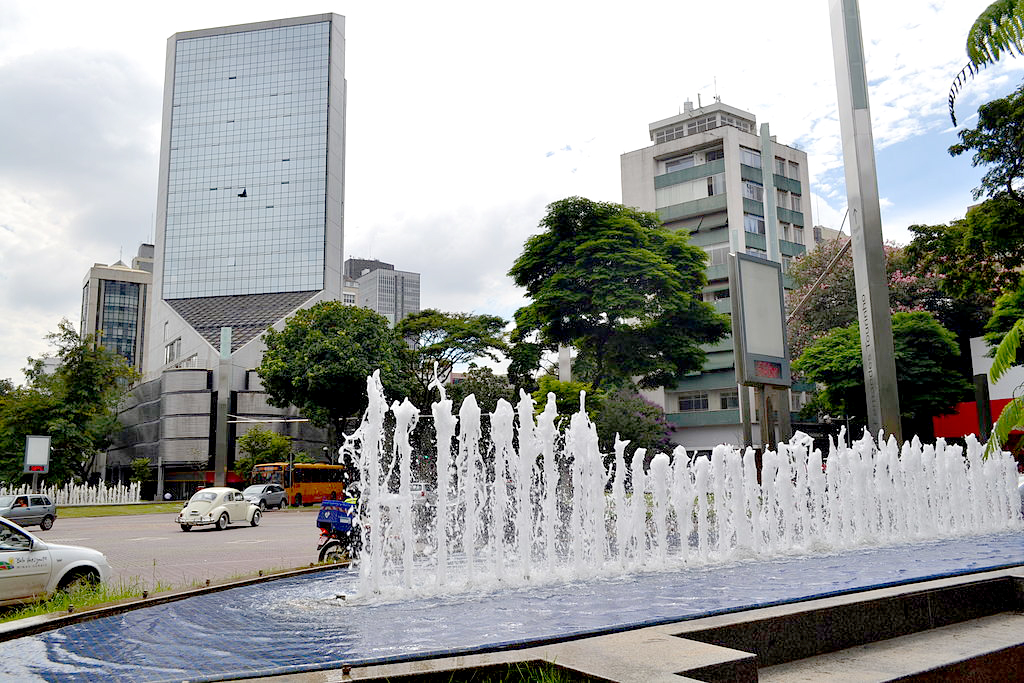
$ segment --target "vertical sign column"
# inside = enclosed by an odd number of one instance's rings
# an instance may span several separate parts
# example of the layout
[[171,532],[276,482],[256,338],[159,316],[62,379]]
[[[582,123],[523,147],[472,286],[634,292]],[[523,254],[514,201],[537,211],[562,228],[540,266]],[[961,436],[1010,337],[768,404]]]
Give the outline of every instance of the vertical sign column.
[[901,440],[901,434],[894,354],[875,162],[858,0],[830,0],[831,23],[846,183],[851,230],[856,291],[865,382],[868,427],[874,435],[881,429]]

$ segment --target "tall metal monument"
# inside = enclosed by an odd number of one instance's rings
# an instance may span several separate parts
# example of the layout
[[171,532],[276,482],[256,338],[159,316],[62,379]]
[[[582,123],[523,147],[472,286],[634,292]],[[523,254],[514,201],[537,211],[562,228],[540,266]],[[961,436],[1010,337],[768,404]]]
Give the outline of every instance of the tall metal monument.
[[874,435],[881,429],[901,440],[900,417],[879,200],[858,0],[830,0],[831,26],[851,232],[855,281],[865,381],[868,427]]

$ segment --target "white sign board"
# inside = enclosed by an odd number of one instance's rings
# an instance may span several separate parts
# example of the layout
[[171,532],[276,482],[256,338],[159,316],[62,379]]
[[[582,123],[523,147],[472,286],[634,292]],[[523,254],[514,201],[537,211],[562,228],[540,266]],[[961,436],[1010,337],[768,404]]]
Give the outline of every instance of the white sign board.
[[26,437],[24,469],[23,473],[44,474],[48,473],[50,452],[50,448],[51,436],[36,436],[30,435]]
[[732,330],[736,354],[738,383],[748,385],[766,385],[787,387],[792,384],[785,329],[785,307],[781,267],[779,263],[743,254],[730,254],[730,294],[733,304]]

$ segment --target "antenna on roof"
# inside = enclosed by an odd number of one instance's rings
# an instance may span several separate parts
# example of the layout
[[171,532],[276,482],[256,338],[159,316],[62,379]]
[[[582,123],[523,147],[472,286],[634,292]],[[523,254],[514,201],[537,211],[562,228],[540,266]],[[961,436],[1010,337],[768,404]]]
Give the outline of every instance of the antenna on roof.
[[702,107],[700,93],[697,94],[698,105],[698,109]]
[[713,76],[714,88],[714,93],[715,91],[714,98],[716,103],[720,103],[721,99],[718,93],[717,88],[717,76]]

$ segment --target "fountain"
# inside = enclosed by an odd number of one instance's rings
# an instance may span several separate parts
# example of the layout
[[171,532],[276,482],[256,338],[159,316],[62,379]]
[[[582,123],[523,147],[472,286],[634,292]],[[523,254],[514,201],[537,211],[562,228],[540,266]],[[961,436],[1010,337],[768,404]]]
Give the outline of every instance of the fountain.
[[[825,460],[804,434],[763,453],[760,474],[752,451],[719,445],[709,457],[692,457],[682,448],[650,458],[640,448],[627,459],[627,443],[616,439],[612,453],[600,453],[595,431],[582,406],[562,431],[552,396],[540,412],[525,394],[515,407],[504,401],[486,418],[472,396],[455,409],[443,392],[426,417],[407,401],[387,405],[377,374],[368,379],[369,408],[344,448],[358,462],[363,553],[356,567],[253,584],[95,619],[0,643],[0,677],[15,680],[202,680],[287,673],[514,647],[917,581],[1024,564],[1024,543],[1013,461],[1006,454],[983,459],[981,443],[969,436],[965,448],[939,441],[933,445],[864,436],[850,446],[833,443]],[[421,420],[433,421],[431,453],[436,465],[436,505],[414,504],[412,495],[415,426]]]
[[[645,451],[637,448],[627,464],[624,441],[618,440],[610,457],[599,452],[597,432],[582,406],[561,435],[556,428],[557,411],[553,394],[535,418],[533,399],[523,392],[515,409],[502,399],[489,417],[491,444],[480,450],[481,412],[472,395],[463,403],[456,418],[445,395],[431,408],[436,431],[437,501],[435,508],[416,507],[410,492],[413,451],[410,437],[419,412],[407,401],[388,406],[376,374],[367,381],[369,405],[362,423],[345,446],[360,468],[360,516],[366,525],[358,595],[450,592],[497,585],[512,587],[553,580],[575,580],[725,563],[746,558],[766,559],[795,553],[826,552],[1021,529],[1015,464],[1008,453],[982,459],[983,445],[969,435],[965,448],[939,440],[933,445],[864,436],[849,447],[833,443],[825,461],[809,437],[801,433],[765,453],[759,478],[753,452],[720,444],[709,457],[690,457],[681,445],[671,454],[656,454],[645,469]],[[395,428],[388,449],[383,426],[390,411]]]

